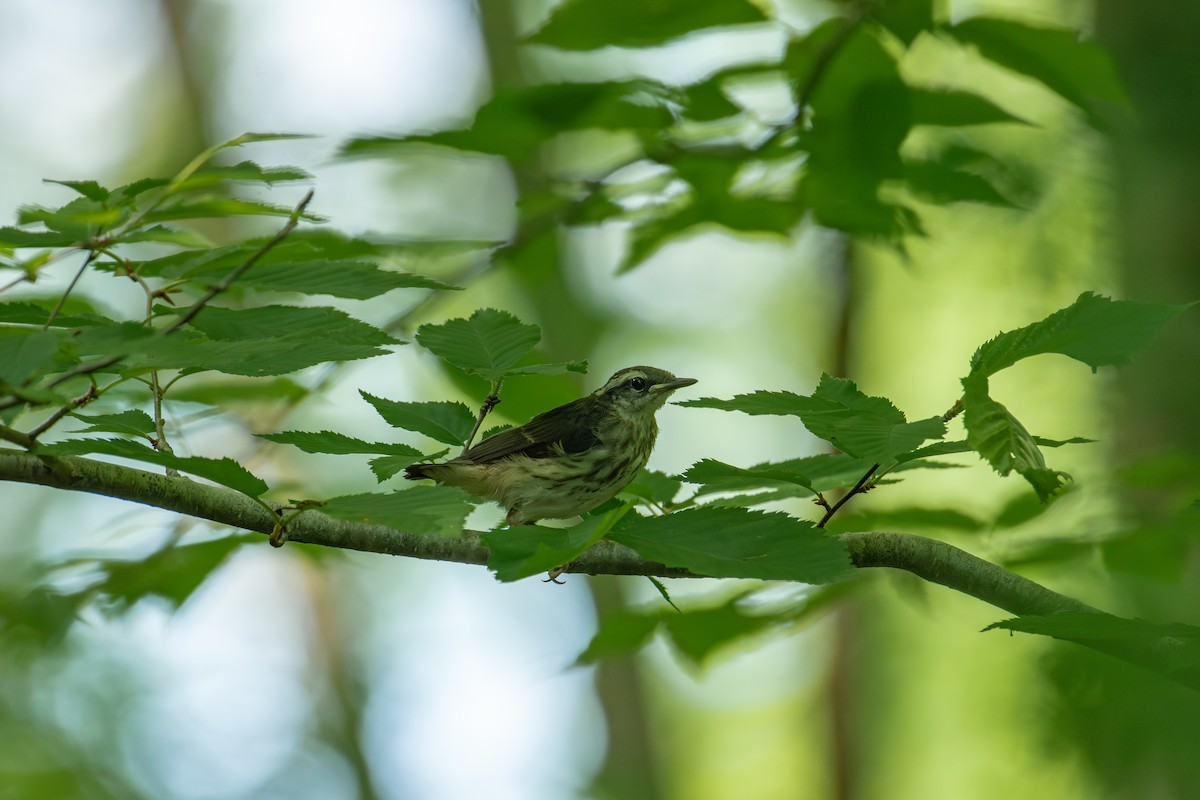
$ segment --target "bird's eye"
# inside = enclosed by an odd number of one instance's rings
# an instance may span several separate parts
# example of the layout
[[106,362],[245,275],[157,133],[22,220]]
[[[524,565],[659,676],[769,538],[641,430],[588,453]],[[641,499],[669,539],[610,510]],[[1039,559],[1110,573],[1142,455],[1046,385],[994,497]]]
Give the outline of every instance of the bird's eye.
[[634,377],[629,381],[629,385],[635,390],[640,392],[646,390],[648,383],[643,377]]

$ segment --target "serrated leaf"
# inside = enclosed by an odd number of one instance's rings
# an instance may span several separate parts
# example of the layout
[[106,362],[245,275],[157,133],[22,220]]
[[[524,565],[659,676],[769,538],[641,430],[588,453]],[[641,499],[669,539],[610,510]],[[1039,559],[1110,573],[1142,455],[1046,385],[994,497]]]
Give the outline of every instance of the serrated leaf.
[[68,247],[79,243],[81,239],[55,231],[31,231],[9,226],[0,227],[0,245],[15,248],[48,247]]
[[417,342],[454,367],[491,380],[501,376],[540,341],[540,329],[535,325],[523,323],[512,314],[494,309],[478,309],[467,319],[453,319],[441,324],[428,324],[420,326],[415,334]]
[[654,503],[661,506],[666,506],[671,504],[682,485],[680,480],[654,470],[643,469],[622,492],[648,502]]
[[943,205],[959,202],[971,202],[1010,208],[1017,207],[986,179],[978,175],[956,169],[938,160],[909,159],[904,162],[904,181],[912,193],[923,200]]
[[1015,470],[1031,484],[1041,500],[1047,502],[1062,489],[1067,474],[1047,468],[1044,457],[1033,438],[1019,421],[1001,404],[989,397],[987,379],[981,375],[973,375],[963,380],[964,423],[967,430],[967,443],[1002,476]]
[[47,371],[55,362],[58,351],[59,335],[54,331],[19,330],[0,330],[0,386],[19,387],[27,381]]
[[195,456],[184,457],[158,451],[132,440],[122,439],[76,439],[38,446],[34,452],[39,455],[107,455],[131,459],[172,469],[206,479],[253,497],[260,496],[268,490],[267,484],[230,458],[213,459]]
[[623,82],[553,83],[522,87],[503,87],[480,109],[470,129],[446,131],[422,136],[358,138],[345,143],[339,152],[343,158],[392,154],[398,146],[431,145],[502,156],[520,162],[533,157],[544,144],[569,131],[598,130],[626,130],[650,133],[660,131],[671,123],[670,113],[660,104],[644,101],[642,95],[655,86],[644,81]]
[[712,577],[733,577],[825,583],[845,577],[851,570],[848,552],[839,540],[825,536],[810,523],[779,513],[767,513],[728,508],[707,508],[701,507],[652,518],[628,515],[608,534],[608,538],[630,547],[646,559]]
[[483,534],[482,541],[489,550],[488,566],[500,581],[511,582],[552,570],[573,560],[598,541],[630,510],[628,506],[621,506],[608,512],[591,517],[569,528],[548,528],[536,525],[514,526]]
[[154,420],[145,412],[135,409],[130,409],[116,414],[88,415],[73,412],[71,416],[85,423],[88,427],[70,432],[73,433],[92,433],[103,432],[118,433],[135,436],[151,436],[155,434],[156,428]]
[[75,181],[46,179],[44,182],[63,186],[69,188],[90,200],[98,202],[102,202],[108,199],[109,194],[108,190],[95,181],[91,180]]
[[389,479],[410,465],[419,461],[433,461],[449,453],[448,448],[436,452],[425,454],[419,452],[415,455],[407,454],[395,454],[382,456],[369,461],[369,467],[379,483]]
[[369,442],[340,433],[328,431],[313,432],[301,431],[284,431],[286,432],[257,434],[258,437],[278,444],[292,445],[307,453],[338,454],[384,454],[420,457],[422,452],[405,444]]
[[[117,356],[123,360],[112,369],[132,374],[154,368],[177,368],[191,371],[212,370],[236,375],[263,376],[284,374],[325,362],[354,360],[387,354],[380,345],[399,344],[390,335],[335,308],[313,307],[266,306],[236,310],[207,306],[184,329],[167,336],[133,323],[83,331],[74,341],[83,355]],[[158,309],[169,314],[185,313],[188,309]]]
[[107,577],[93,588],[130,607],[144,597],[151,595],[164,598],[175,608],[181,606],[202,583],[243,545],[255,541],[256,537],[239,535],[201,543],[168,547],[138,562],[107,562],[102,566]]
[[293,403],[307,396],[311,390],[287,378],[276,378],[268,380],[239,378],[227,379],[208,379],[198,380],[194,379],[177,384],[171,388],[170,395],[172,400],[222,406],[226,408],[234,404],[245,403],[284,402]]
[[421,433],[445,444],[462,446],[475,424],[475,416],[463,403],[442,401],[428,402],[404,402],[387,400],[360,391],[360,395],[371,404],[385,421],[392,426]]
[[825,374],[812,396],[804,396],[789,392],[759,391],[725,400],[705,398],[677,403],[683,406],[739,411],[751,414],[786,415],[797,416],[814,435],[833,444],[848,455],[884,465],[892,464],[896,457],[918,446],[926,440],[941,438],[945,432],[945,424],[937,417],[908,423],[901,412],[885,398],[868,396],[858,390],[852,381],[833,377]]
[[456,488],[437,485],[419,485],[389,493],[373,493],[339,496],[326,501],[319,507],[322,512],[339,519],[384,525],[406,533],[421,535],[456,536],[461,533],[464,521],[471,508],[466,493]]
[[1115,300],[1086,291],[1072,304],[1033,324],[1000,334],[979,347],[971,359],[971,375],[989,376],[1025,358],[1046,353],[1058,353],[1085,363],[1095,371],[1101,366],[1125,364],[1152,343],[1171,320],[1196,304],[1170,305],[1138,301]]
[[176,191],[184,191],[210,187],[227,181],[236,182],[252,182],[270,185],[279,182],[310,180],[313,176],[302,168],[291,166],[273,167],[265,168],[254,162],[248,160],[232,165],[208,165],[197,170],[176,186]]
[[[178,199],[166,202],[146,212],[142,218],[144,222],[150,223],[189,219],[219,218],[241,216],[262,216],[288,218],[294,213],[294,208],[287,206],[283,206],[229,197],[217,197],[197,198],[191,195],[183,195]],[[310,222],[321,222],[328,221],[325,217],[309,212],[305,212],[299,217]]]
[[762,8],[747,0],[590,0],[568,0],[555,8],[546,24],[527,41],[570,50],[591,50],[609,46],[628,47],[651,47],[699,30],[745,24],[766,22]]
[[110,240],[114,244],[121,243],[152,242],[172,244],[187,248],[206,248],[210,246],[210,241],[200,234],[191,230],[173,228],[163,225],[153,225],[145,227],[136,227],[121,233]]

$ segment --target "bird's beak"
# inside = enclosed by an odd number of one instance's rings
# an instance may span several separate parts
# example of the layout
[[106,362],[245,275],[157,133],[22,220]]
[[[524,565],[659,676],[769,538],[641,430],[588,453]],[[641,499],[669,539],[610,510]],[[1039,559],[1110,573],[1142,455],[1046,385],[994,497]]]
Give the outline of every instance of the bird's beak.
[[675,378],[664,382],[652,385],[648,391],[655,394],[666,393],[697,383],[697,380],[692,378]]

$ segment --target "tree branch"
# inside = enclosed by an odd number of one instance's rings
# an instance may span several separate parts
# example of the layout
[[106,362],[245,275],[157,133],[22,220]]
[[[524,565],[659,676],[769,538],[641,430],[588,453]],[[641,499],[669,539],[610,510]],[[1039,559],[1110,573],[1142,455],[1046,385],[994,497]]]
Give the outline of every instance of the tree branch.
[[[79,457],[38,456],[0,447],[0,480],[36,484],[127,500],[270,535],[277,518],[255,500],[229,489]],[[928,538],[896,532],[841,533],[855,567],[901,569],[1019,615],[1071,612],[1100,613],[1095,609],[948,544]],[[478,565],[486,564],[489,553],[476,532],[466,531],[459,539],[410,534],[381,525],[339,520],[310,509],[294,517],[287,525],[289,541],[376,553]],[[1178,650],[1175,641],[1164,637],[1156,641],[1086,640],[1078,643],[1157,672],[1191,688],[1200,690],[1200,664],[1180,667],[1173,657]],[[604,539],[570,563],[564,571],[575,573],[657,576],[675,578],[698,577],[688,571],[645,560],[630,548]]]

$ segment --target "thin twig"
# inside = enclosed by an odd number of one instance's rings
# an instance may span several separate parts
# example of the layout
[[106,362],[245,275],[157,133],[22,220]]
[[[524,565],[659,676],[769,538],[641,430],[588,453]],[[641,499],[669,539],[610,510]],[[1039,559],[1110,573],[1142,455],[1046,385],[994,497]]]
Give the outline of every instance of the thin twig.
[[97,395],[97,388],[94,382],[89,385],[86,392],[69,403],[56,411],[40,425],[29,431],[30,440],[35,440],[68,414],[93,400]]
[[499,394],[503,382],[503,378],[499,378],[494,380],[488,395],[484,400],[481,406],[477,419],[473,428],[464,445],[463,451],[464,455],[470,448],[475,437],[480,429],[485,418],[500,402]]
[[855,495],[864,491],[864,487],[869,480],[879,467],[879,464],[873,464],[868,470],[859,480],[851,490],[845,494],[831,507],[826,512],[816,527],[823,528],[839,509]]
[[964,406],[962,398],[959,398],[949,410],[942,415],[941,419],[943,423],[947,423],[954,419],[959,414],[963,411]]
[[97,256],[97,250],[90,250],[80,267],[61,296],[42,327],[42,330],[47,330],[64,306],[69,296],[84,273]]
[[193,320],[207,303],[226,290],[271,250],[282,242],[296,227],[307,206],[313,197],[314,191],[310,189],[290,215],[287,223],[267,242],[244,263],[227,274],[223,280],[212,288],[172,325],[162,331],[164,336],[176,331]]
[[27,449],[31,449],[35,444],[34,438],[25,433],[0,424],[0,440],[5,440]]

